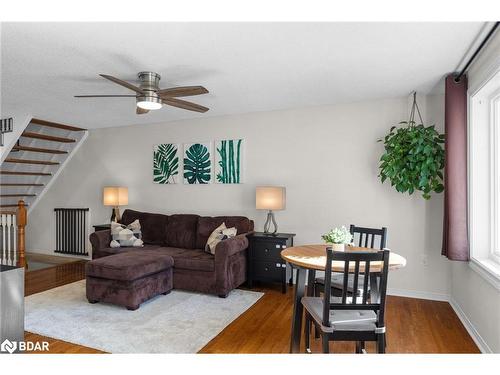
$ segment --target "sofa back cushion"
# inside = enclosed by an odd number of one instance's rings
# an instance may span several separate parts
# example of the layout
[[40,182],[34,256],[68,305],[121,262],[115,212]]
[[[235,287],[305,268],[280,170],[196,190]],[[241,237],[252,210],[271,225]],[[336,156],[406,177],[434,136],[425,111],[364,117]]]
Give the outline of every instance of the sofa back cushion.
[[246,217],[240,216],[220,216],[216,217],[199,217],[198,222],[196,240],[196,249],[204,249],[209,237],[213,231],[224,222],[227,228],[236,227],[237,231],[237,234],[241,234],[246,233],[253,231],[253,222]]
[[198,215],[184,214],[177,214],[168,216],[168,221],[164,235],[164,241],[167,246],[188,249],[195,249],[196,241],[197,226],[199,217]]
[[141,225],[142,239],[145,244],[162,245],[165,243],[165,233],[169,219],[169,216],[161,214],[142,212],[127,209],[123,213],[120,223],[127,225],[138,219]]

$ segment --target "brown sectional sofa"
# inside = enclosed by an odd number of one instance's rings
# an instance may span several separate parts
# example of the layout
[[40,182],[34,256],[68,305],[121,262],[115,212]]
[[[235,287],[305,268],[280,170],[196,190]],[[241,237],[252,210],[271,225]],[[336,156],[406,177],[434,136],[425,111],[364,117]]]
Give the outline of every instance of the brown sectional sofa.
[[[221,297],[226,297],[231,290],[238,287],[246,281],[246,256],[248,244],[247,235],[253,231],[254,227],[253,221],[241,216],[202,217],[197,215],[181,214],[167,215],[125,210],[120,223],[128,225],[138,218],[140,222],[144,247],[140,248],[127,247],[123,248],[110,248],[111,235],[110,230],[100,231],[91,234],[90,239],[93,249],[92,258],[96,259],[131,252],[139,254],[146,251],[150,254],[157,254],[160,259],[164,254],[173,258],[173,288],[215,294]],[[215,256],[203,250],[211,232],[224,222],[229,227],[237,227],[237,236],[220,242],[217,247]],[[121,257],[116,257],[118,263]],[[112,259],[106,261],[113,263]]]

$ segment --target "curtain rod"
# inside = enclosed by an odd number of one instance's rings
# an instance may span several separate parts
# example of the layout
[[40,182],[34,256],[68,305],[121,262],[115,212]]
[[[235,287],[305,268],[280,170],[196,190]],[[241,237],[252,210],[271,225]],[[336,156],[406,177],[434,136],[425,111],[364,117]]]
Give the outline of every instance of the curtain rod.
[[455,78],[454,80],[457,84],[459,82],[461,78],[465,73],[467,69],[474,60],[478,54],[485,45],[492,35],[493,35],[500,23],[500,22],[497,21],[488,33],[484,39],[473,54],[464,67],[460,72]]

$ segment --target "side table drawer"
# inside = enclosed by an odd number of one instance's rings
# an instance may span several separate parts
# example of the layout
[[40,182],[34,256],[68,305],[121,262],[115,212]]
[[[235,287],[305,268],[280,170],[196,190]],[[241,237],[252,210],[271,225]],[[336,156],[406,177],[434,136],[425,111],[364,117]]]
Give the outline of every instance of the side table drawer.
[[285,249],[286,245],[283,243],[270,242],[262,241],[255,241],[253,248],[253,256],[256,260],[263,261],[271,261],[284,262],[281,257],[281,251]]
[[253,264],[253,270],[256,277],[259,278],[271,280],[281,280],[285,268],[285,262],[267,261],[254,261]]

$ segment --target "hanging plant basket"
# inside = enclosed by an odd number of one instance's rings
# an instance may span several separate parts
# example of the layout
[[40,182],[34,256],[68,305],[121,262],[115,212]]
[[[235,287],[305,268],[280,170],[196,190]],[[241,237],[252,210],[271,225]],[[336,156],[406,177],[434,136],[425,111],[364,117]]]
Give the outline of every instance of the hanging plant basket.
[[[416,101],[416,93],[414,93],[413,102],[409,120],[398,123],[401,127],[393,126],[384,138],[377,141],[384,143],[385,153],[380,157],[379,173],[382,183],[388,179],[398,192],[412,194],[416,191],[421,191],[424,199],[429,200],[432,193],[441,193],[444,189],[442,172],[445,162],[444,144],[446,135],[437,132],[434,125],[425,127]],[[416,124],[415,118],[417,113],[421,123]]]

